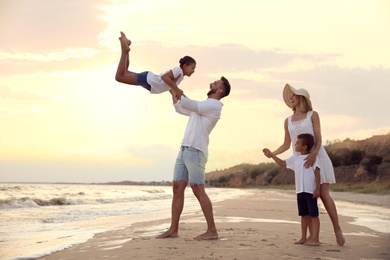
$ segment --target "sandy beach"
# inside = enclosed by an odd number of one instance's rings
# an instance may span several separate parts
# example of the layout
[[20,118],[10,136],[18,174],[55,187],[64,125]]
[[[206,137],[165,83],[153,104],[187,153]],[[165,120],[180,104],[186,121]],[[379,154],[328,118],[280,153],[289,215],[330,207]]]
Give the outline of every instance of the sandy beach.
[[[248,194],[236,199],[214,203],[215,218],[219,234],[219,239],[210,241],[197,241],[192,239],[205,231],[205,222],[199,207],[185,208],[182,215],[179,238],[158,239],[154,238],[169,227],[170,219],[147,222],[139,222],[129,227],[99,234],[86,242],[41,258],[46,260],[63,259],[390,259],[390,233],[388,229],[390,217],[390,196],[367,195],[348,193],[332,193],[340,213],[364,210],[378,213],[379,220],[373,219],[361,219],[358,212],[356,217],[340,214],[340,223],[345,235],[346,243],[343,247],[337,245],[330,220],[321,202],[319,202],[321,227],[320,234],[321,245],[316,247],[293,244],[300,236],[300,219],[297,213],[295,194],[291,191],[265,190],[254,189]],[[375,221],[379,226],[368,226]],[[378,221],[383,218],[384,222]]]

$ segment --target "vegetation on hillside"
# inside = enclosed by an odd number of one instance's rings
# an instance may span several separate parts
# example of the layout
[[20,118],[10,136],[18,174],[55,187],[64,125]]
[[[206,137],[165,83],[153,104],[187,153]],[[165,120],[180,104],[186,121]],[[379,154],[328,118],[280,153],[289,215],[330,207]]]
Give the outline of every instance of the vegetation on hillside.
[[[373,193],[390,194],[390,134],[386,135],[374,136],[368,139],[355,141],[348,139],[341,141],[327,142],[325,147],[335,168],[335,172],[337,184],[331,185],[331,189],[339,191],[356,191],[366,193]],[[249,164],[242,164],[223,170],[210,172],[206,174],[206,181],[209,185],[217,187],[282,187],[294,189],[294,175],[292,171],[270,162],[271,163]]]

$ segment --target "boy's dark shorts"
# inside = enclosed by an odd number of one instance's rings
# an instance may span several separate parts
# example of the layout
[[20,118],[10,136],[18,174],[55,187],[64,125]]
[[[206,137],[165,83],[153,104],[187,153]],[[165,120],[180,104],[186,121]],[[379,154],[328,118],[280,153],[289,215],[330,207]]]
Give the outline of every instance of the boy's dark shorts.
[[299,216],[306,216],[308,215],[312,217],[316,217],[319,216],[319,212],[317,202],[317,198],[313,198],[313,194],[309,193],[301,192],[303,193],[298,193],[297,196],[298,210]]

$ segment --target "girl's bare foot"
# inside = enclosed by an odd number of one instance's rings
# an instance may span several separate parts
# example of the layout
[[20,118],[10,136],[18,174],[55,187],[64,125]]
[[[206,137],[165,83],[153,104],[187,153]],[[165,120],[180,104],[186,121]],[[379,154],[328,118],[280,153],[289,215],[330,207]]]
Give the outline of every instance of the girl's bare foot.
[[120,38],[122,38],[127,45],[130,46],[132,42],[130,41],[132,40],[127,39],[126,35],[122,32],[120,32],[121,36]]
[[121,45],[122,52],[124,52],[128,53],[130,50],[130,48],[128,44],[126,43],[126,39],[121,37],[119,37],[119,38]]

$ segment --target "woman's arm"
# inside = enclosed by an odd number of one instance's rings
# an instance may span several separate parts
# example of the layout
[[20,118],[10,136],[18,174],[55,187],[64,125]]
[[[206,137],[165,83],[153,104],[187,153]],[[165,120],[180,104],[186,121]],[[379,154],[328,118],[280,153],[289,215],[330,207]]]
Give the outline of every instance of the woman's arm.
[[310,152],[309,156],[306,157],[305,160],[306,161],[304,165],[307,168],[313,166],[315,162],[318,152],[322,145],[322,139],[321,132],[320,119],[318,113],[315,111],[313,111],[313,113],[311,117],[311,121],[312,121],[314,135],[315,141],[315,145],[314,149]]
[[[290,148],[291,142],[291,138],[288,129],[288,118],[286,118],[284,122],[284,133],[285,131],[284,139],[284,143],[278,148],[275,151],[271,152],[275,155],[281,154],[282,153],[286,151]],[[270,156],[266,155],[266,156],[270,158]]]
[[314,172],[315,176],[315,180],[316,184],[315,190],[313,194],[313,198],[319,198],[320,196],[320,170],[317,166]]

